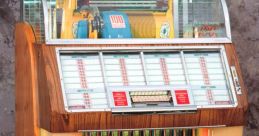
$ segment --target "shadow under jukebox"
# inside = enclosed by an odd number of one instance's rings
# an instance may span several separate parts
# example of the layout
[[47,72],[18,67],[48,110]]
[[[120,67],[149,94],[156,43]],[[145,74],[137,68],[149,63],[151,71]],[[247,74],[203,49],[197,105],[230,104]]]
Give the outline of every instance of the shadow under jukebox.
[[109,136],[238,136],[242,134],[247,108],[247,91],[242,78],[235,48],[231,40],[229,17],[225,0],[110,0],[38,0],[33,1],[23,0],[23,22],[17,24],[15,32],[16,50],[16,136],[23,136]]

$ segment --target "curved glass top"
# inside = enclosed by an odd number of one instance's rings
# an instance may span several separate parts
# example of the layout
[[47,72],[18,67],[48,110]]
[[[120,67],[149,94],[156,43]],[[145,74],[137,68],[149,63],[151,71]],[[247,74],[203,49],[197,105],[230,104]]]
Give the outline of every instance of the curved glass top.
[[[225,0],[42,0],[44,16],[45,39],[47,44],[120,44],[141,44],[190,43],[226,43],[231,42],[230,26],[229,21],[229,17],[226,5]],[[25,0],[24,4],[28,3],[29,0]],[[33,12],[28,10],[28,13]]]

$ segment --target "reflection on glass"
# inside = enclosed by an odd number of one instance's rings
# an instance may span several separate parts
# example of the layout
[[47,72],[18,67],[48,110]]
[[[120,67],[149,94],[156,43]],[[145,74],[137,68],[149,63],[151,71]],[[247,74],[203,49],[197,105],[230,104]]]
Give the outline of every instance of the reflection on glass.
[[55,0],[47,1],[48,7],[49,32],[52,39],[94,39],[109,38],[113,39],[120,38],[211,38],[224,37],[226,36],[224,16],[220,0]]
[[225,25],[224,14],[222,8],[221,1],[219,0],[174,0],[175,6],[174,5],[175,21],[175,36],[179,38],[209,38],[226,37]]

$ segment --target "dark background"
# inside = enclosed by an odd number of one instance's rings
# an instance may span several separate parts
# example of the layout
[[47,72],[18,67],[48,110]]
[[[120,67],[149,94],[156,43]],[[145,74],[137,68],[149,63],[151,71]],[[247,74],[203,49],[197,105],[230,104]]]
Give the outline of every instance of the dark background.
[[[249,110],[247,116],[247,122],[245,127],[244,136],[259,136],[259,68],[259,0],[226,0],[228,5],[230,14],[232,30],[232,35],[233,41],[236,46],[237,51],[241,66],[243,76],[244,80],[249,92]],[[15,23],[19,20],[20,16],[20,0],[1,0],[0,3],[0,136],[14,136],[15,122],[14,116],[15,114],[15,99],[14,94],[15,84],[14,80],[15,74],[14,65],[15,61],[14,52],[14,47],[15,47],[13,39],[14,27]]]

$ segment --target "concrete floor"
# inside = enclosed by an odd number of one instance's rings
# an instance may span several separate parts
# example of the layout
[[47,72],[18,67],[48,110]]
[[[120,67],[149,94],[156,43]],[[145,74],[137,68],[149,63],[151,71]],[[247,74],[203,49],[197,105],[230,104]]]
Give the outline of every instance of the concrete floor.
[[[239,57],[245,83],[249,91],[249,105],[250,103],[249,111],[247,115],[247,122],[244,134],[244,136],[259,136],[259,68],[259,0],[226,0],[229,7],[230,14],[232,27],[232,37],[237,49],[237,52]],[[0,136],[14,136],[14,127],[15,123],[14,114],[15,116],[14,91],[15,86],[14,77],[14,62],[15,64],[14,55],[14,48],[13,37],[14,25],[19,19],[19,12],[20,0],[1,0],[0,5],[0,73]]]

